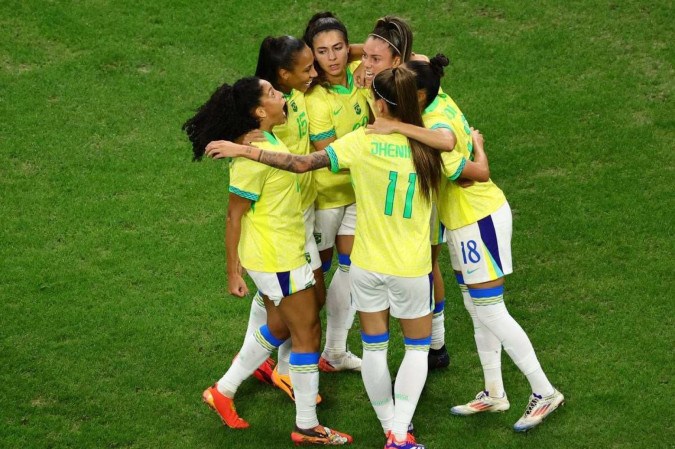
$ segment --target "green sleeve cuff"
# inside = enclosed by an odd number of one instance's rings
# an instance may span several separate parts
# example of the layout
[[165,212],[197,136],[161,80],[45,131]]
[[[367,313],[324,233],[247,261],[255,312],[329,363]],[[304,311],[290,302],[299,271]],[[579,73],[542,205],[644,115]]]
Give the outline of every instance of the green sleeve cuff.
[[453,175],[452,175],[447,178],[453,181],[454,181],[459,178],[466,164],[466,160],[467,159],[463,158],[459,166]]
[[233,186],[229,186],[229,192],[246,199],[250,200],[254,202],[258,201],[260,197],[260,195],[245,191],[237,188]]
[[333,137],[337,136],[336,135],[335,129],[331,129],[331,130],[317,134],[310,134],[310,141],[313,142],[324,140]]
[[329,146],[325,148],[325,150],[329,158],[330,162],[330,167],[331,172],[336,173],[340,172],[339,165],[337,156],[332,148],[329,144]]

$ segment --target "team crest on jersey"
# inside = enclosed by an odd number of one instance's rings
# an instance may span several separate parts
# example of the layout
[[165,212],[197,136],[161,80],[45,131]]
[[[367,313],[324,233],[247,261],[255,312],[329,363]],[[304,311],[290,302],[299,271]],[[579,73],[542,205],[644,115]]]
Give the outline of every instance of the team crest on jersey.
[[362,111],[359,104],[357,103],[355,104],[354,105],[354,109],[356,113],[360,115]]
[[291,101],[291,103],[290,104],[293,111],[296,112],[298,111],[298,108],[295,102],[296,101]]
[[322,239],[322,234],[320,233],[314,233],[314,236],[315,242],[317,245],[321,243]]

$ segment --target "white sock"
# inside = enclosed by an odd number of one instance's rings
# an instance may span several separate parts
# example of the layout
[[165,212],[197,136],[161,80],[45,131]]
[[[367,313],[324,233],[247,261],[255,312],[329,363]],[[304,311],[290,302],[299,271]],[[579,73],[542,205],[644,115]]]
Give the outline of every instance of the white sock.
[[266,325],[262,325],[259,330],[246,336],[244,343],[237,356],[228,370],[222,378],[217,382],[217,389],[224,395],[228,397],[233,398],[242,382],[251,375],[270,354],[274,349],[284,342],[275,338],[269,331]]
[[474,289],[470,291],[475,305],[478,319],[498,338],[513,361],[527,378],[530,383],[533,392],[546,396],[552,394],[554,389],[542,370],[528,336],[517,322],[509,314],[503,301],[503,287],[480,290]]
[[279,374],[285,375],[289,375],[289,362],[291,351],[291,339],[287,339],[278,349],[278,358],[276,368]]
[[363,355],[361,369],[361,373],[363,381],[367,394],[385,433],[389,432],[392,428],[394,416],[394,405],[391,387],[391,378],[388,366],[387,358],[389,335],[388,333],[373,336],[362,334],[363,350]]
[[431,337],[419,339],[414,339],[404,338],[406,348],[404,357],[398,372],[394,388],[395,398],[395,408],[394,419],[392,427],[392,432],[397,440],[405,440],[407,435],[408,426],[412,419],[423,388],[427,377],[427,361],[431,338]]
[[[476,308],[465,284],[461,283],[459,285],[462,295],[465,307],[471,317],[474,328],[474,337],[484,376],[484,389],[493,397],[503,397],[505,392],[504,389],[501,366],[501,356],[502,346],[500,340],[484,325],[480,321],[477,316]],[[457,280],[461,280],[460,275]]]
[[311,429],[320,424],[316,413],[316,400],[319,388],[319,374],[318,369],[319,353],[299,353],[291,352],[290,359],[290,376],[293,387],[295,397],[296,415],[296,426],[301,429]]
[[267,319],[267,315],[263,299],[259,291],[257,291],[253,298],[251,305],[247,330],[245,335],[251,334],[257,331],[262,325],[266,324]]
[[433,313],[432,322],[431,349],[437,350],[442,348],[445,344],[445,322],[444,313],[445,299],[440,300],[442,301],[436,303]]
[[347,323],[353,320],[353,310],[351,307],[349,274],[349,266],[340,264],[337,269],[327,290],[326,303],[326,312],[327,316],[326,331],[326,338],[324,350],[330,361],[335,358],[331,356],[339,357],[346,352],[346,345],[348,332]]

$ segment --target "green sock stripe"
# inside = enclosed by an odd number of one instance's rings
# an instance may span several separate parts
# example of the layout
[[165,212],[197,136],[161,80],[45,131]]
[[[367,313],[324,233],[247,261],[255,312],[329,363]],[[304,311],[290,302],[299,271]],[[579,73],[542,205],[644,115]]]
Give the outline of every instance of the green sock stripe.
[[430,345],[405,345],[405,350],[413,350],[425,352],[429,352],[430,348]]
[[318,364],[301,365],[297,365],[289,364],[289,370],[296,373],[311,373],[318,372]]
[[363,348],[365,350],[374,351],[378,351],[387,350],[388,348],[388,340],[387,342],[375,343],[370,343],[362,342]]
[[473,298],[473,301],[476,306],[487,306],[497,304],[503,302],[503,295],[499,295],[497,296],[481,298]]
[[258,343],[266,349],[270,351],[277,349],[276,347],[271,344],[264,338],[259,329],[254,332],[254,337]]
[[265,307],[263,298],[259,291],[257,291],[255,296],[254,299],[258,305],[262,307],[263,308]]

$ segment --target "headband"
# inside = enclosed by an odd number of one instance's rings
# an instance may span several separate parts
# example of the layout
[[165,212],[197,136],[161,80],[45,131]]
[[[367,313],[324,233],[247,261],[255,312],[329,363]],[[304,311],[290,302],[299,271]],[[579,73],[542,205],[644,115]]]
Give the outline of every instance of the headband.
[[396,52],[400,56],[402,56],[400,50],[393,44],[390,41],[383,37],[379,35],[372,33],[368,35],[371,36],[381,39],[382,40],[383,40],[391,46]]
[[381,94],[378,91],[375,85],[375,79],[373,79],[372,86],[373,89],[376,94],[382,99],[389,104],[394,105],[392,106],[397,106],[397,103],[391,101],[386,98]]

